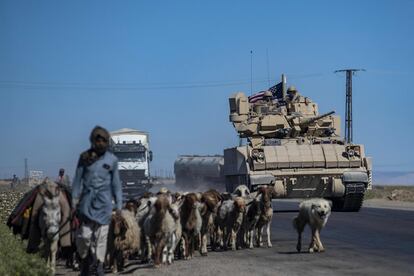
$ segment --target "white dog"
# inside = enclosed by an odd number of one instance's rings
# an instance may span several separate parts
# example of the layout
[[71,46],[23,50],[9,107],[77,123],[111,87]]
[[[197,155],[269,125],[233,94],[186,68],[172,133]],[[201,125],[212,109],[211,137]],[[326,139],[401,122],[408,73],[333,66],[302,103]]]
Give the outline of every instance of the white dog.
[[312,237],[311,242],[309,246],[309,252],[312,253],[315,251],[319,252],[323,252],[325,250],[321,242],[320,237],[320,233],[322,229],[326,224],[329,216],[331,212],[332,203],[328,200],[315,198],[315,199],[306,200],[300,203],[299,208],[299,213],[297,217],[293,221],[293,227],[297,230],[298,234],[297,251],[300,252],[301,250],[301,235],[307,223],[309,225],[312,231]]

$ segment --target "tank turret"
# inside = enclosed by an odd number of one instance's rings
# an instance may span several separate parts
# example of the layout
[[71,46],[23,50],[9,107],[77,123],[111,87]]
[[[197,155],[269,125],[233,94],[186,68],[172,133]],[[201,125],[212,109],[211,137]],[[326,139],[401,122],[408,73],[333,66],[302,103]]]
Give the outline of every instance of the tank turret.
[[[241,138],[248,138],[249,141],[260,141],[264,142],[265,139],[284,139],[301,137],[300,143],[303,143],[303,139],[310,141],[324,139],[328,138],[333,139],[340,140],[340,128],[338,116],[331,116],[336,112],[332,111],[325,114],[319,115],[317,105],[308,98],[301,96],[295,89],[294,98],[288,98],[294,93],[290,92],[285,100],[268,100],[268,97],[263,97],[263,99],[250,104],[247,96],[240,92],[234,94],[229,98],[230,110],[230,120]],[[267,91],[262,94],[266,95]]]
[[297,134],[308,137],[312,136],[313,137],[333,137],[335,133],[335,128],[333,127],[334,123],[332,118],[329,118],[325,121],[320,121],[326,118],[335,113],[335,111],[330,111],[330,112],[317,116],[306,118],[299,120],[299,123],[295,123],[295,119],[291,120],[294,126],[298,126],[300,130]]

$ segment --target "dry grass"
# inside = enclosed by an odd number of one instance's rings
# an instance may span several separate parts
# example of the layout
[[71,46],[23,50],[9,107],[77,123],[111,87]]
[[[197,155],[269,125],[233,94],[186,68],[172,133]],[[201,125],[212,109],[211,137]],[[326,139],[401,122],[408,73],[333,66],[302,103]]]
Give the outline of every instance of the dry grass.
[[372,190],[367,191],[365,195],[365,199],[384,199],[396,201],[401,201],[414,202],[414,186],[374,186]]

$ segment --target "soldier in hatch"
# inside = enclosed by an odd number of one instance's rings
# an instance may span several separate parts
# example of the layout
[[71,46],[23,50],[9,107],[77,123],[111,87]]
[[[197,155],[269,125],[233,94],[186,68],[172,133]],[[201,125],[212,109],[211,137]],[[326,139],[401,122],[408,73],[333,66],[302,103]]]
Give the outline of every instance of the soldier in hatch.
[[294,86],[290,86],[287,90],[287,102],[295,102],[295,101],[300,95],[297,90]]
[[89,269],[92,261],[96,269],[95,273],[98,275],[104,275],[103,264],[105,257],[107,242],[108,230],[111,219],[113,207],[112,200],[114,199],[115,203],[116,215],[120,216],[122,205],[122,192],[118,169],[118,160],[108,149],[110,136],[107,130],[97,125],[93,130],[90,136],[91,148],[80,155],[80,156],[72,186],[72,196],[73,206],[75,207],[80,218],[81,224],[76,237],[76,243],[78,252],[81,258],[81,276],[85,275],[89,275]]

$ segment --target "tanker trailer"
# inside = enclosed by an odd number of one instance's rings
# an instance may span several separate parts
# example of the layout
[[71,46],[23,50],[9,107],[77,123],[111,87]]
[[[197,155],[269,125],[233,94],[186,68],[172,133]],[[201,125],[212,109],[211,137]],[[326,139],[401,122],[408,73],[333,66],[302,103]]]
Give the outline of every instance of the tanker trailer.
[[294,87],[290,87],[286,93],[276,93],[268,91],[247,98],[243,92],[235,93],[229,98],[230,112],[230,120],[241,139],[246,137],[247,143],[241,146],[230,148],[224,150],[224,173],[227,191],[231,193],[237,185],[244,184],[254,190],[261,185],[270,185],[274,187],[275,196],[279,198],[303,198],[322,197],[332,200],[334,210],[345,211],[359,211],[362,205],[365,191],[372,188],[372,163],[371,158],[365,155],[364,146],[360,144],[347,143],[340,135],[340,118],[333,111],[320,115],[318,109],[318,105],[309,98],[301,95]]
[[179,155],[174,164],[174,170],[177,188],[196,190],[198,189],[203,190],[210,188],[214,188],[220,190],[224,190],[223,164],[224,160],[222,155]]

